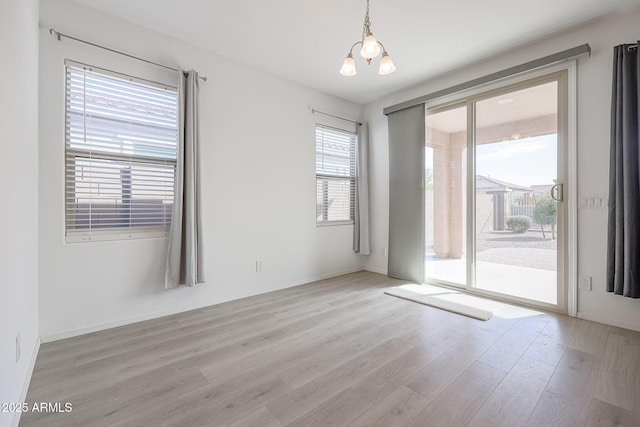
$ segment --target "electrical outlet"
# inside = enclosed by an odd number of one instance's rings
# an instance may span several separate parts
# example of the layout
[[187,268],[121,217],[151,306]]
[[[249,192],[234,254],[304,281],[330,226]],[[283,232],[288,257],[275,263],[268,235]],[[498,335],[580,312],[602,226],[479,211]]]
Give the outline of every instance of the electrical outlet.
[[16,337],[16,362],[17,364],[20,360],[21,356],[21,335],[19,332]]
[[255,264],[256,272],[262,272],[263,270],[263,265],[262,261],[256,261],[256,266]]
[[383,256],[386,258],[388,256],[388,252],[386,247],[384,248],[383,249]]
[[580,276],[579,279],[579,289],[584,290],[588,290],[590,291],[592,289],[591,278],[590,276]]

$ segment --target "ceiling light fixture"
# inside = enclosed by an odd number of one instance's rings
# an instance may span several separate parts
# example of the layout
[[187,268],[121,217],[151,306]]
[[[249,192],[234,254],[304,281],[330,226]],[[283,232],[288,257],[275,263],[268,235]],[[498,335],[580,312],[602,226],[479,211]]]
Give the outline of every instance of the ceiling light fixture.
[[367,0],[367,6],[362,33],[362,39],[353,44],[348,55],[344,60],[339,73],[346,76],[353,76],[357,74],[355,63],[352,53],[354,46],[361,45],[360,55],[370,64],[372,60],[382,52],[378,74],[383,75],[390,74],[396,70],[394,63],[381,42],[375,38],[370,28],[371,25],[369,17],[369,0]]

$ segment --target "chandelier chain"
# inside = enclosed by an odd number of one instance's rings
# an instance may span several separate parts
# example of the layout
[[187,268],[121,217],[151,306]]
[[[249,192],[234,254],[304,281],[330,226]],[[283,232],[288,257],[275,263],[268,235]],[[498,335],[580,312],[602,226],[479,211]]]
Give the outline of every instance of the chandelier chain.
[[370,31],[371,22],[370,21],[370,0],[367,0],[367,5],[365,17],[363,26],[362,39],[363,41]]

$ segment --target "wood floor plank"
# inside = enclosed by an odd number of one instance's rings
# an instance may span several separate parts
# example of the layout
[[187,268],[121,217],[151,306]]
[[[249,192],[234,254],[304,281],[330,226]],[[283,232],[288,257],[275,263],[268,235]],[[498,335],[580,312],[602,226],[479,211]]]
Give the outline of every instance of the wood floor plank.
[[323,376],[269,403],[267,407],[282,423],[286,425],[303,416],[350,386],[360,378],[392,360],[412,348],[406,346],[402,340],[394,338],[385,342],[364,354],[347,362]]
[[73,374],[57,383],[45,383],[45,387],[63,387],[68,392],[74,392],[78,389],[93,391],[103,387],[107,387],[135,376],[144,375],[153,375],[160,370],[169,369],[184,362],[196,364],[202,361],[228,357],[233,354],[248,349],[252,349],[283,336],[277,329],[260,334],[242,335],[226,343],[213,344],[210,337],[195,335],[199,338],[194,340],[197,345],[186,345],[185,341],[180,341],[182,345],[176,348],[169,347],[164,343],[153,349],[148,349],[121,357],[109,358],[77,367]]
[[351,388],[347,388],[341,392],[306,414],[293,422],[286,425],[292,427],[312,427],[332,425],[345,425],[356,418],[370,408],[373,404]]
[[[295,367],[297,363],[306,363],[309,357],[316,355],[322,356],[326,355],[325,350],[325,345],[331,345],[338,341],[348,344],[348,339],[338,336],[336,336],[311,348],[307,348],[303,345],[292,352],[288,347],[289,343],[281,348],[277,354],[265,354],[264,363],[258,365],[254,367],[248,366],[244,364],[231,368],[228,375],[222,375],[212,376],[210,370],[205,369],[201,370],[209,372],[208,378],[210,382],[229,391],[229,388],[237,387],[238,383],[242,384],[246,381],[261,377],[266,373],[272,375],[281,377],[282,372],[286,372],[291,366]],[[371,339],[372,335],[368,334],[368,344],[374,346],[365,351],[371,350],[377,345],[376,341]],[[338,360],[338,364],[343,364],[353,359],[349,356],[348,360]],[[331,356],[327,355],[326,357],[333,362],[335,362]],[[346,337],[357,339],[358,335]],[[361,353],[356,353],[355,357],[361,357]],[[381,329],[373,328],[374,332]],[[365,350],[365,346],[360,349]],[[355,328],[359,330],[363,328]]]
[[445,330],[441,330],[434,334],[430,334],[428,340],[420,340],[415,347],[360,379],[353,387],[369,400],[375,403],[380,401],[411,379],[414,375],[453,346],[463,340],[464,336]]
[[564,354],[566,346],[559,343],[549,341],[547,336],[539,335],[531,344],[524,353],[524,356],[530,359],[539,361],[551,366],[557,366]]
[[206,386],[189,393],[186,393],[179,397],[179,401],[185,409],[186,416],[177,416],[166,418],[164,422],[167,426],[180,427],[193,425],[212,426],[231,424],[263,407],[269,400],[288,394],[291,390],[283,381],[277,378],[266,376],[247,383],[235,391],[214,386]]
[[480,362],[504,371],[509,372],[528,348],[533,340],[537,338],[540,332],[535,327],[531,327],[527,324],[521,325],[519,321],[511,328],[490,348],[478,359]]
[[249,332],[255,332],[255,325],[259,323],[267,325],[276,321],[270,313],[261,313],[247,318],[238,318],[236,322],[230,322],[223,324],[213,324],[209,321],[201,322],[196,326],[177,326],[171,329],[166,327],[162,330],[152,333],[145,333],[126,339],[117,339],[105,346],[96,345],[83,349],[82,353],[76,356],[76,365],[80,366],[87,363],[102,361],[110,357],[119,357],[123,358],[130,354],[135,354],[141,351],[153,351],[158,349],[159,337],[163,338],[162,343],[166,346],[180,346],[180,343],[196,341],[200,336],[205,338],[214,336],[219,340],[240,333],[245,330]]
[[[396,337],[401,339],[407,335],[400,326],[411,321],[410,316],[392,305],[392,311],[387,308],[379,310],[380,316],[384,317],[386,321],[381,325],[368,322],[358,328],[343,332],[333,331],[339,334],[342,340],[329,346],[325,346],[321,352],[310,352],[305,355],[300,355],[296,360],[286,365],[286,369],[276,369],[280,376],[294,389],[301,386],[369,350],[379,343],[375,338],[384,337],[388,339]],[[404,347],[408,348],[411,344],[407,343]]]
[[587,410],[592,398],[599,369],[598,357],[593,354],[571,349],[567,349],[563,358],[560,362],[538,402],[527,424],[529,426],[536,426],[585,425]]
[[[276,342],[271,345],[264,345],[254,351],[245,351],[240,357],[223,359],[218,361],[209,360],[206,367],[201,370],[204,376],[212,381],[223,382],[239,370],[243,372],[258,372],[265,369],[275,373],[288,372],[296,368],[298,364],[310,363],[306,360],[313,357],[322,357],[327,349],[334,348],[336,344],[346,344],[350,342],[364,351],[380,344],[373,338],[377,334],[394,331],[393,325],[380,327],[372,323],[358,311],[351,313],[347,316],[340,317],[340,321],[335,325],[331,323],[326,327],[311,328],[297,334],[289,334],[287,340]],[[388,308],[375,306],[374,309],[383,316],[389,314]]]
[[525,426],[538,401],[554,371],[554,367],[535,360],[522,357],[516,364],[476,413],[470,421],[469,426],[478,427],[510,427]]
[[269,412],[267,408],[263,406],[257,410],[240,419],[229,426],[230,427],[283,427],[283,425]]
[[548,324],[543,329],[540,334],[545,343],[551,343],[560,345],[566,347],[573,338],[574,331],[582,321],[575,318],[559,315],[551,315]]
[[147,394],[139,397],[127,405],[115,404],[112,403],[105,412],[95,418],[99,420],[98,425],[102,427],[125,427],[139,425],[165,425],[165,421],[170,417],[184,418],[186,414],[181,403],[175,395],[166,395],[156,396]]
[[551,313],[541,314],[513,307],[508,315],[484,322],[382,294],[386,288],[406,283],[370,272],[359,272],[212,306],[41,345],[26,402],[69,402],[74,407],[72,413],[24,413],[20,425],[25,427],[202,426],[281,426],[289,424],[382,425],[520,425],[529,417],[528,425],[638,425],[637,403],[640,390],[638,369],[640,334]]
[[470,366],[475,362],[477,358],[481,355],[499,339],[501,334],[491,331],[478,330],[474,335],[469,336],[461,342],[454,346],[428,365],[406,384],[410,388],[430,400],[432,400],[446,388],[461,374]]
[[398,337],[402,332],[390,325],[382,325],[378,328],[374,328],[363,334],[349,338],[337,341],[334,345],[325,347],[322,352],[309,353],[306,357],[301,357],[294,363],[286,367],[279,375],[291,388],[296,389],[314,380],[335,369],[349,361],[372,349],[376,342],[374,336],[383,335],[389,338]]
[[571,340],[568,344],[568,347],[584,352],[593,354],[600,356],[605,352],[607,337],[612,333],[613,327],[589,321],[581,321],[575,325]]
[[611,426],[630,427],[636,427],[640,425],[640,416],[624,409],[599,400],[594,398],[590,403],[588,412],[586,416],[586,420],[585,427],[607,427]]
[[501,382],[505,375],[503,371],[483,364],[479,362],[475,362],[452,382],[447,388],[425,407],[412,421],[411,426],[420,427],[427,425],[437,427],[461,426],[466,425],[496,387]]
[[605,350],[601,362],[601,366],[595,390],[594,397],[604,402],[612,403],[626,410],[640,412],[639,404],[640,400],[640,341],[627,336],[614,334],[608,336]]
[[427,399],[404,386],[400,386],[375,405],[349,424],[349,427],[382,427],[405,426],[423,410],[429,402]]
[[145,375],[133,377],[119,382],[105,389],[105,398],[110,402],[118,404],[130,404],[144,395],[146,400],[151,396],[156,399],[163,395],[175,396],[176,397],[196,388],[209,384],[202,375],[199,370],[190,368],[184,369],[173,369],[155,373],[152,375]]

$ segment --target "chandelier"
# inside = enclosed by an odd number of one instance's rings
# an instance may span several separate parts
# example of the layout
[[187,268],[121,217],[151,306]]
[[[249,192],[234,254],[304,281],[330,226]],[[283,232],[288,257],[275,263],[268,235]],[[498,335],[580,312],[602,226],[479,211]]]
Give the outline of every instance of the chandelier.
[[357,74],[355,63],[352,53],[354,46],[361,45],[360,55],[365,59],[370,66],[372,59],[378,56],[382,50],[382,54],[378,74],[383,75],[391,74],[397,69],[387,52],[383,44],[375,38],[370,28],[371,24],[369,17],[369,0],[367,0],[367,6],[362,33],[362,39],[353,44],[348,55],[344,60],[339,73],[345,76],[353,76]]

